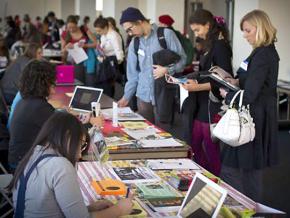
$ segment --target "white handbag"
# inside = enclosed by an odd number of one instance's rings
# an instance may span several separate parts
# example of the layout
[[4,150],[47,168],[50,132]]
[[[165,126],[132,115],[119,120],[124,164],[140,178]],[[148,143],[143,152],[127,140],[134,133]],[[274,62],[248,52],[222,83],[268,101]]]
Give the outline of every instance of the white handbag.
[[[253,140],[255,136],[255,126],[249,112],[249,106],[246,107],[242,105],[244,90],[239,90],[234,96],[230,103],[229,107],[224,115],[221,119],[217,124],[213,131],[214,136],[215,136],[225,143],[231,146],[236,147],[244,144],[249,142]],[[239,108],[237,109],[233,107],[233,104],[238,95],[240,95]]]

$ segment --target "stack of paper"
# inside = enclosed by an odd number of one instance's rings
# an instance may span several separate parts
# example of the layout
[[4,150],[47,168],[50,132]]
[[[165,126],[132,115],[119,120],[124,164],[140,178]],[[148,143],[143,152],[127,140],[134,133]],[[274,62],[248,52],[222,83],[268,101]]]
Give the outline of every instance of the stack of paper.
[[[130,108],[131,107],[127,107],[119,108],[118,106],[118,121],[135,120],[145,120],[142,116],[138,114],[133,112]],[[103,116],[104,114],[105,119],[109,119],[108,120],[112,119],[113,115],[113,109],[111,108],[107,109],[103,109],[102,112]]]
[[139,143],[142,147],[147,148],[152,148],[169,147],[180,147],[184,146],[184,145],[176,141],[175,139],[171,138],[165,138],[167,139],[162,139],[146,140],[140,140]]
[[147,160],[146,163],[147,167],[154,170],[162,170],[160,169],[167,170],[173,169],[182,170],[198,170],[202,169],[191,160],[189,159],[158,159],[156,160]]

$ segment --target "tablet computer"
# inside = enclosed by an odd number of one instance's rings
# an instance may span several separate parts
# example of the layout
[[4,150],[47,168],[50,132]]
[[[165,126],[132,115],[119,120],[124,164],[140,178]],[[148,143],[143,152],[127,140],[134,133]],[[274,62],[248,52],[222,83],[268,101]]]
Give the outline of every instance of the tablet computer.
[[197,172],[195,175],[188,191],[178,212],[178,217],[183,218],[207,218],[213,217],[211,218],[216,218],[223,203],[227,195],[227,191],[214,182],[203,175]]
[[89,87],[83,86],[76,86],[72,97],[70,101],[69,108],[70,106],[73,110],[81,112],[91,112],[91,102],[99,102],[100,99],[103,92],[103,89]]

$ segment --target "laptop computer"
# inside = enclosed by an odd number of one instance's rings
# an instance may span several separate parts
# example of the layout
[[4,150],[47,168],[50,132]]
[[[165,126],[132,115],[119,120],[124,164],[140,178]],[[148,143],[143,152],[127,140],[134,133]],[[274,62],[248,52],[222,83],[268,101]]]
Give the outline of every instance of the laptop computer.
[[214,182],[203,175],[197,172],[194,178],[179,210],[177,216],[180,218],[207,218],[213,217],[211,218],[216,218],[223,203],[227,195],[227,191]]
[[57,85],[64,84],[74,84],[74,66],[72,65],[60,65],[56,66],[56,83]]
[[69,106],[70,107],[74,110],[80,112],[91,112],[91,102],[99,102],[100,99],[103,92],[103,89],[89,87],[83,86],[76,86],[72,97],[70,101]]

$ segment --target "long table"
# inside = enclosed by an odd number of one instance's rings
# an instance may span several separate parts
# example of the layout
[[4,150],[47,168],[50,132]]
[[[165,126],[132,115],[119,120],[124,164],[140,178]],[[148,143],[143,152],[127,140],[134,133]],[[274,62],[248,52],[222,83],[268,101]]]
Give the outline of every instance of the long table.
[[[118,161],[110,161],[105,163],[93,162],[78,162],[78,174],[79,182],[82,194],[86,205],[88,205],[102,198],[104,198],[97,194],[91,184],[92,180],[98,181],[104,179],[110,178],[114,179],[118,179],[109,169],[112,167],[142,167],[146,166],[146,160],[120,160]],[[221,180],[219,180],[219,184],[222,188],[226,189],[228,194],[223,206],[224,206],[244,217],[250,213],[254,214],[255,212],[261,214],[267,214],[267,217],[286,217],[283,213],[274,209],[266,207],[263,205],[255,202],[236,190],[232,187]],[[213,176],[209,174],[208,175],[206,170],[199,166],[199,169],[193,170],[154,170],[154,173],[163,181],[168,182],[168,178],[175,175],[180,174],[191,176],[194,176],[196,172],[202,173],[207,176]],[[131,184],[131,189],[134,194],[134,198],[139,204],[146,212],[148,217],[176,217],[176,212],[156,212],[146,205],[136,190],[136,183]],[[109,200],[115,200],[120,198],[122,196],[116,196],[108,195],[104,197]],[[182,192],[177,190],[182,196],[186,196],[186,192]]]
[[[163,148],[135,148],[113,149],[109,150],[111,160],[118,160],[139,159],[147,159],[152,158],[150,159],[163,158],[183,158],[192,157],[192,152],[190,147],[186,145],[182,147],[178,147],[174,148],[169,147]],[[50,97],[49,102],[51,104],[56,108],[61,109],[68,107],[70,100],[70,96],[66,93],[72,93],[74,90],[74,86],[56,86],[56,93]],[[111,108],[113,101],[115,100],[104,94],[101,96],[100,103],[102,109]],[[86,157],[83,158],[86,159]]]

